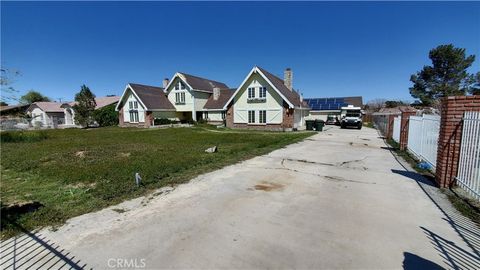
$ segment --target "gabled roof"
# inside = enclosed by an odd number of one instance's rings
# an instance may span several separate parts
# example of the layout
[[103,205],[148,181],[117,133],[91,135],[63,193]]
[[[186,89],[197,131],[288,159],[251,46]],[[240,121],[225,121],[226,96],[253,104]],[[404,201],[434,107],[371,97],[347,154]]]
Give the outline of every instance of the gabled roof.
[[172,84],[176,77],[178,77],[184,81],[188,86],[194,90],[205,91],[203,92],[213,93],[213,88],[218,87],[216,88],[225,89],[229,89],[229,87],[224,83],[192,75],[180,72],[177,72],[174,76],[170,81],[166,88],[169,88],[171,84]]
[[300,96],[296,91],[292,90],[285,86],[284,81],[278,77],[270,73],[264,69],[260,67],[257,67],[268,79],[283,96],[291,103],[296,107],[300,107],[300,106],[304,107],[308,107],[309,106],[305,103],[301,102]]
[[209,97],[205,105],[204,104],[204,109],[211,110],[219,110],[223,109],[227,102],[235,92],[236,89],[223,89],[221,90],[220,91],[220,95],[218,99],[216,101],[213,96],[213,94]]
[[37,107],[41,109],[42,111],[47,112],[64,112],[64,109],[61,107],[63,103],[55,102],[35,102],[31,104],[27,110],[28,110],[29,112],[32,107]]
[[[116,103],[120,100],[120,96],[107,96],[103,97],[96,97],[95,99],[96,105],[95,110],[99,109],[106,106]],[[72,107],[78,103],[74,101],[73,101],[71,102],[62,103],[62,108],[65,107]]]
[[292,108],[303,108],[308,109],[309,107],[305,101],[301,101],[301,97],[295,90],[291,90],[285,86],[284,81],[278,77],[263,69],[255,65],[250,72],[239,87],[238,87],[236,91],[232,96],[227,102],[224,107],[226,110],[226,106],[232,101],[234,97],[242,87],[252,75],[252,74],[257,73],[261,75],[266,81],[270,83],[273,89],[277,91],[284,101]]
[[[126,88],[120,99],[121,102],[129,88],[133,93],[139,100],[141,104],[145,107],[146,110],[175,110],[175,108],[168,99],[165,92],[164,93],[164,88],[145,85],[129,83]],[[118,110],[121,103],[119,102],[116,108]]]

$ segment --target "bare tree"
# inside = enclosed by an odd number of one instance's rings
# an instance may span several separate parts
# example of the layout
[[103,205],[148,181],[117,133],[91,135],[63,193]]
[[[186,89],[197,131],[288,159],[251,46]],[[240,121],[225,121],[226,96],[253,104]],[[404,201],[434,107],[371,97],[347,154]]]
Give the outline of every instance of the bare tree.
[[381,109],[384,108],[387,101],[386,99],[377,98],[367,102],[366,106],[365,104],[365,109],[371,112],[377,112]]
[[0,82],[1,93],[0,100],[4,102],[9,103],[7,102],[17,101],[16,93],[18,93],[18,89],[17,91],[12,85],[15,81],[15,77],[17,77],[21,75],[21,73],[17,70],[10,69],[2,67],[1,69]]

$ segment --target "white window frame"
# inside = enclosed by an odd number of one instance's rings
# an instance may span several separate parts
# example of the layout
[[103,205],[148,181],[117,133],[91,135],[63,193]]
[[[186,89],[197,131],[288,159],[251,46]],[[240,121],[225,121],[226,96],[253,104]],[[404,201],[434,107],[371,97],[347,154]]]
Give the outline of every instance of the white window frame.
[[266,110],[259,110],[258,112],[259,118],[258,116],[259,122],[257,122],[261,124],[265,124],[268,122],[266,121],[267,115]]
[[256,118],[255,120],[256,111],[254,110],[248,110],[248,124],[253,124],[257,123],[255,122]]
[[175,95],[175,103],[178,104],[185,104],[185,101],[186,97],[185,92],[176,92]]
[[265,87],[259,87],[259,98],[264,99],[266,99],[267,88]]
[[255,97],[255,87],[248,87],[248,99],[254,99]]

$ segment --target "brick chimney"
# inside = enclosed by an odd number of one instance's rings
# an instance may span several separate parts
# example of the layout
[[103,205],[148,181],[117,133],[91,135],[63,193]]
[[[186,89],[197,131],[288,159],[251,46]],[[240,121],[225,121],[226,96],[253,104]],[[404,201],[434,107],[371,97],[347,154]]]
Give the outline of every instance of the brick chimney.
[[164,78],[163,83],[163,88],[166,88],[167,87],[169,83],[169,79],[168,78]]
[[213,98],[214,100],[218,100],[220,96],[220,88],[216,87],[214,87],[213,90]]
[[292,91],[293,89],[292,85],[293,75],[292,70],[290,68],[286,68],[284,72],[284,83],[287,88]]

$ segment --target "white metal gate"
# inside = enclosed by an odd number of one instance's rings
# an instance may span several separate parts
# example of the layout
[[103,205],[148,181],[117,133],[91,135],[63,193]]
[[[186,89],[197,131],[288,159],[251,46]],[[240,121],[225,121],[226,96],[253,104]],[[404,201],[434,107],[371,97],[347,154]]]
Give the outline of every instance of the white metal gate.
[[458,172],[457,179],[458,185],[464,189],[474,197],[480,201],[480,112],[465,112],[463,120],[463,128]]
[[425,115],[421,116],[410,116],[409,120],[408,143],[407,147],[409,151],[423,161],[427,162],[434,167],[436,167],[437,149],[440,124],[440,116],[436,115]]
[[392,139],[396,141],[396,142],[400,142],[400,136],[401,120],[401,116],[398,116],[394,118],[393,126],[393,130]]

